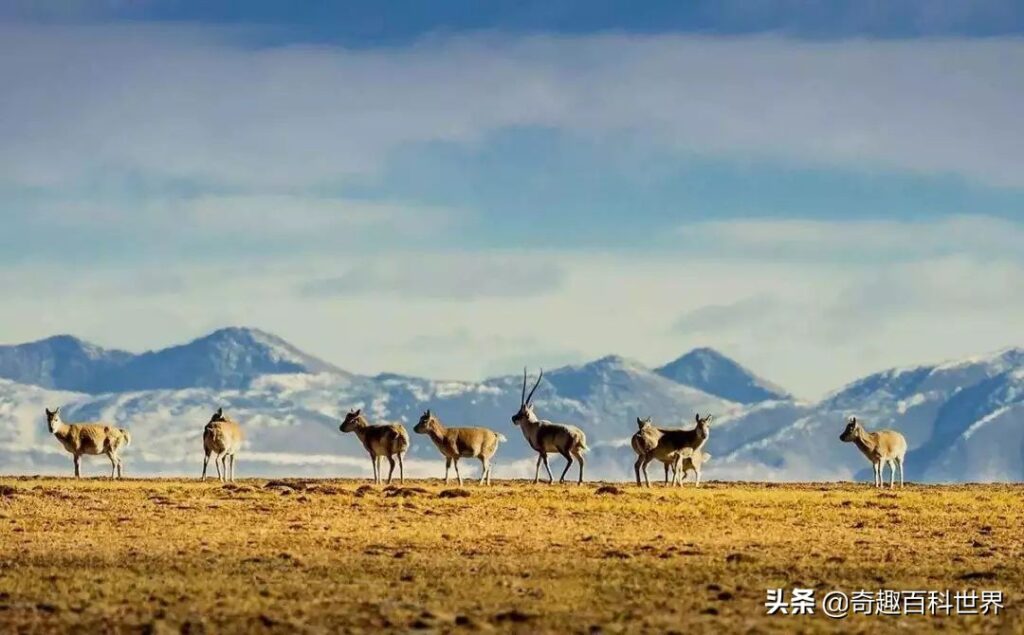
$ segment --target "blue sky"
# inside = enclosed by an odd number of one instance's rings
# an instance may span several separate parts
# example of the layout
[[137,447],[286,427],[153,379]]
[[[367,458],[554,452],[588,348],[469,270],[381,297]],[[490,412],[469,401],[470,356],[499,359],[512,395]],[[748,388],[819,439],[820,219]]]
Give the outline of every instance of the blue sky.
[[983,36],[1017,34],[1024,26],[1024,12],[1019,3],[1006,0],[951,1],[947,0],[696,0],[689,2],[653,1],[635,4],[618,0],[490,0],[484,3],[471,0],[393,0],[389,2],[312,0],[296,3],[267,0],[197,0],[153,2],[142,0],[69,0],[40,3],[27,0],[14,0],[6,10],[11,17],[44,21],[162,21],[268,25],[290,33],[281,40],[330,42],[350,46],[383,46],[406,43],[422,37],[469,31],[493,30],[508,33],[536,33],[587,34],[604,30],[644,34],[677,33],[746,34],[770,31],[815,38],[850,36],[891,37],[945,36],[952,35]]
[[1024,75],[1024,8],[1014,2],[812,2],[788,1],[677,3],[505,2],[288,3],[72,1],[41,4],[17,0],[0,8],[0,209],[0,291],[9,299],[0,310],[7,343],[69,331],[107,345],[143,350],[186,339],[226,323],[257,325],[356,372],[394,371],[446,377],[479,377],[530,364],[580,362],[612,351],[658,365],[697,345],[715,346],[803,396],[813,396],[883,366],[932,361],[1021,343],[1016,329],[1024,314],[1021,212],[1024,208]]

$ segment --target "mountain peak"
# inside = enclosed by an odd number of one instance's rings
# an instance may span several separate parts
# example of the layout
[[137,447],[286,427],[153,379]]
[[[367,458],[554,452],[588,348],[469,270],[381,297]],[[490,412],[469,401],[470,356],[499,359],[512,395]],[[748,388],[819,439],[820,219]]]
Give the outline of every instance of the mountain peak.
[[224,327],[181,345],[136,355],[122,351],[104,349],[70,335],[58,335],[34,342],[12,346],[0,346],[0,376],[21,383],[90,393],[119,392],[153,389],[175,389],[195,387],[218,388],[243,388],[260,375],[292,373],[330,373],[344,375],[343,371],[300,350],[276,335],[252,327]]
[[95,371],[100,368],[105,372],[123,363],[131,357],[131,353],[103,348],[71,335],[63,334],[23,344],[0,346],[0,377],[20,383],[52,388],[89,392],[95,388]]
[[759,377],[735,361],[712,348],[703,347],[694,349],[675,360],[655,370],[657,374],[677,382],[732,401],[748,404],[771,400],[788,399],[791,395],[779,387]]
[[272,374],[329,372],[342,375],[344,372],[330,364],[305,353],[278,336],[250,327],[223,327],[185,344],[146,353],[133,359],[118,379],[125,382],[144,381],[146,385],[132,385],[130,389],[163,388],[179,388],[201,386],[220,388],[243,388],[256,376]]

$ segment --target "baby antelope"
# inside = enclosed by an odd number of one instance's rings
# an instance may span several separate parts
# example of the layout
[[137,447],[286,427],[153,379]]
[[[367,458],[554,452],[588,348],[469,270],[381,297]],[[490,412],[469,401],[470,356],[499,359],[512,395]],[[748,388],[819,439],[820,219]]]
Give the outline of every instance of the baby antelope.
[[693,471],[695,475],[695,485],[700,487],[701,473],[702,466],[708,462],[712,458],[710,454],[701,450],[686,452],[682,452],[678,455],[677,460],[672,466],[673,474],[673,484],[681,486],[683,480],[685,480],[689,471]]
[[[235,455],[241,447],[244,436],[240,425],[223,414],[223,409],[219,408],[205,427],[203,435],[203,443],[205,456],[201,481],[206,479],[208,465],[211,455],[214,455],[214,461],[219,481],[234,481],[234,475]],[[223,473],[221,468],[223,464]]]
[[884,466],[888,465],[890,469],[890,489],[894,488],[896,467],[894,465],[899,467],[901,488],[904,486],[904,459],[907,449],[907,443],[905,438],[901,433],[891,430],[880,430],[873,432],[866,431],[855,416],[850,416],[847,425],[839,437],[842,442],[853,442],[872,464],[874,469],[875,487],[883,487]]
[[480,459],[482,466],[480,485],[491,483],[491,469],[490,460],[496,452],[499,442],[508,441],[503,435],[482,427],[456,427],[446,428],[437,417],[427,410],[414,428],[414,432],[427,435],[446,459],[445,485],[449,482],[450,468],[454,465],[460,487],[463,482],[458,466],[459,459],[463,457]]
[[339,428],[342,433],[354,432],[369,454],[373,465],[374,479],[375,484],[381,483],[382,479],[380,472],[380,458],[386,457],[390,465],[388,484],[392,482],[396,455],[400,473],[400,482],[404,484],[404,456],[410,445],[407,432],[403,426],[399,424],[370,425],[366,418],[361,414],[361,408],[348,413]]
[[73,457],[75,478],[80,478],[80,460],[82,455],[106,455],[112,463],[111,479],[122,477],[122,460],[118,453],[130,444],[131,436],[127,430],[100,423],[64,423],[60,416],[60,406],[52,411],[45,409],[49,430]]

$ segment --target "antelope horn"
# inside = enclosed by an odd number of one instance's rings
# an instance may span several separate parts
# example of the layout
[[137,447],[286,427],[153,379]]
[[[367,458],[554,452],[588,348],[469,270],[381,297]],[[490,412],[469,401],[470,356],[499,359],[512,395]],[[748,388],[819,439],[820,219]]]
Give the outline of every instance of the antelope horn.
[[543,369],[541,369],[538,379],[534,386],[531,390],[529,394],[526,398],[525,403],[529,404],[543,377]]
[[526,391],[527,373],[527,369],[524,365],[524,374],[522,387],[521,402],[521,406],[526,405]]

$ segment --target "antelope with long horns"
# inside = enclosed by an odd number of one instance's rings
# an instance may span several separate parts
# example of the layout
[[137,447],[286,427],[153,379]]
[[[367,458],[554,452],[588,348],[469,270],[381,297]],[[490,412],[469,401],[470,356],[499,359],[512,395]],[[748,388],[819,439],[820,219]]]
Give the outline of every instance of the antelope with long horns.
[[553,476],[548,463],[547,453],[557,452],[568,461],[560,477],[560,483],[565,481],[565,477],[574,460],[579,461],[579,484],[583,483],[585,461],[584,454],[587,450],[585,433],[574,425],[561,424],[539,419],[535,413],[532,403],[532,399],[543,377],[543,369],[528,396],[526,392],[527,371],[524,367],[524,373],[520,408],[512,418],[512,424],[520,427],[528,443],[538,454],[534,483],[538,483],[540,466],[543,463],[549,477],[549,483],[553,483]]
[[131,435],[127,430],[102,423],[64,423],[60,416],[61,407],[54,410],[45,409],[49,430],[68,452],[73,455],[75,478],[81,478],[81,455],[106,455],[111,462],[112,469],[111,478],[122,478],[122,460],[118,453],[131,443]]

